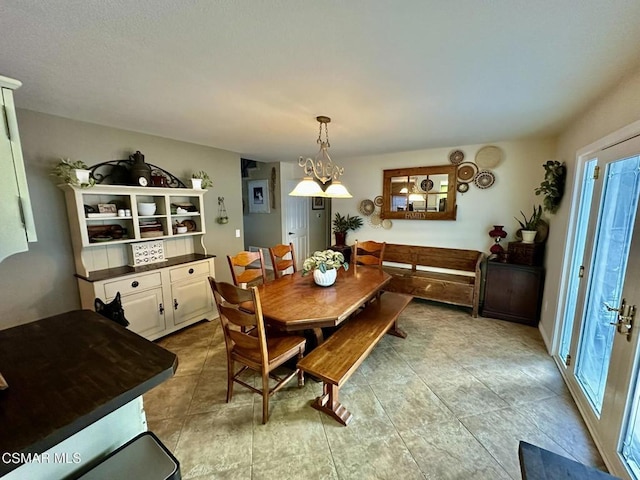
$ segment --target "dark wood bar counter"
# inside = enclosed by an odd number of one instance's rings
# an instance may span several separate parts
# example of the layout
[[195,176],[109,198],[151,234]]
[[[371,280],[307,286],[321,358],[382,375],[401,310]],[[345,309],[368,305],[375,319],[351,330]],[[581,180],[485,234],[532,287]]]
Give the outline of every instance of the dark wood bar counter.
[[[0,371],[9,385],[8,389],[0,391],[0,456],[6,453],[42,453],[140,396],[173,375],[177,367],[177,356],[115,323],[87,309],[70,312],[0,331]],[[21,465],[0,461],[0,477]]]

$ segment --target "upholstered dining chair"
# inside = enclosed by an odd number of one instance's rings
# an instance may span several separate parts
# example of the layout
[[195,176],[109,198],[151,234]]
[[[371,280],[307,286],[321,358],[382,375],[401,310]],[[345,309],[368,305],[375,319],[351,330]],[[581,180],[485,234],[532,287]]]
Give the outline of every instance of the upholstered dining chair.
[[[297,375],[299,388],[304,385],[304,372],[297,368],[283,379],[273,374],[273,370],[288,360],[297,357],[297,361],[302,360],[307,340],[303,337],[291,335],[283,336],[271,336],[267,338],[258,289],[254,286],[243,289],[224,282],[217,282],[210,276],[209,280],[219,314],[226,345],[228,370],[227,375],[227,403],[231,400],[233,393],[233,386],[235,382],[261,395],[263,404],[262,415],[262,423],[266,424],[269,417],[269,398]],[[249,369],[261,374],[262,388],[258,389],[242,380],[240,376]],[[240,303],[246,305],[249,301],[254,305],[251,313],[240,307]],[[269,378],[273,379],[278,383],[270,389]],[[236,362],[243,366],[236,372],[235,368]]]
[[267,278],[262,251],[258,250],[257,252],[242,251],[234,256],[227,256],[234,284],[239,287],[245,287],[250,283],[257,284],[266,282]]
[[[283,272],[291,268],[293,273],[297,271],[293,244],[289,242],[289,245],[280,244],[270,248],[269,251],[274,271],[275,279],[280,278],[284,274]],[[290,254],[289,258],[283,258],[289,255]]]
[[355,265],[365,265],[378,266],[381,270],[384,256],[384,252],[386,247],[386,242],[381,242],[369,241],[359,242],[356,240],[353,247],[352,262]]

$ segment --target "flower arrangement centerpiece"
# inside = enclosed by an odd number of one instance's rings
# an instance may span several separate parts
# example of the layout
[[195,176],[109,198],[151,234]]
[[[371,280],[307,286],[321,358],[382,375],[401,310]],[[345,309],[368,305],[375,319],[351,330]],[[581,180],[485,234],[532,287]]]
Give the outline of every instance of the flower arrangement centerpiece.
[[335,282],[337,274],[337,270],[342,267],[347,271],[349,266],[342,253],[331,250],[315,251],[312,256],[306,259],[303,264],[302,275],[304,276],[313,271],[314,281],[321,286],[330,286]]

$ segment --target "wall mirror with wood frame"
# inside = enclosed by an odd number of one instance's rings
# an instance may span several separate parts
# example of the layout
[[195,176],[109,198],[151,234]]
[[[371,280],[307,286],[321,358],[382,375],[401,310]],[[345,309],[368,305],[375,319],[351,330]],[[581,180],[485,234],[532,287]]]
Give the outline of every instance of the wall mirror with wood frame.
[[419,167],[384,170],[383,181],[383,201],[381,217],[387,219],[430,220],[456,220],[456,165],[444,165],[440,166]]

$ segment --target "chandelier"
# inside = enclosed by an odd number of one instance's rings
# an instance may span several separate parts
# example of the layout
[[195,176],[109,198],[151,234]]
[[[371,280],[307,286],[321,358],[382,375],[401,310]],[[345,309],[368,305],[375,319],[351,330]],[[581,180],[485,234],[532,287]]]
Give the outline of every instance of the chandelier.
[[[321,148],[314,159],[299,156],[298,165],[304,169],[305,176],[289,195],[294,196],[319,197],[340,198],[352,198],[352,196],[347,190],[345,186],[340,183],[339,178],[344,172],[344,168],[338,166],[333,162],[328,153],[328,149],[330,146],[327,126],[331,119],[325,116],[315,117],[320,124],[317,142]],[[324,192],[318,181],[324,185],[331,180],[331,183]],[[325,140],[322,139],[323,125],[325,133]]]

